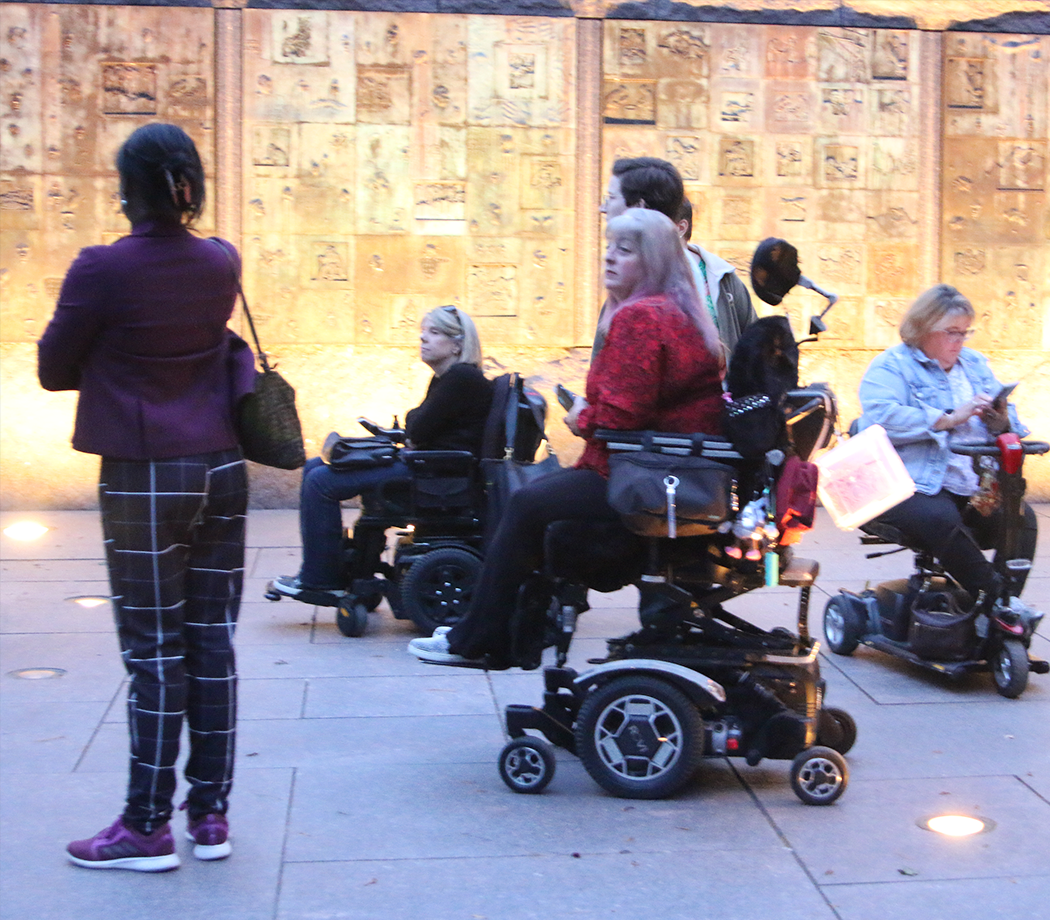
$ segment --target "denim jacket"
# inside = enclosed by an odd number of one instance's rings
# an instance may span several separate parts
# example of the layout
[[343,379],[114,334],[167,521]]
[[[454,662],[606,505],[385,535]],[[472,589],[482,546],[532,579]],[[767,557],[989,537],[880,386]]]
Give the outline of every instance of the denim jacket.
[[[880,354],[871,362],[860,384],[859,394],[863,415],[858,423],[861,430],[873,424],[881,425],[901,457],[919,492],[932,495],[940,492],[950,456],[949,430],[935,431],[932,426],[946,411],[954,408],[948,375],[938,363],[916,347],[902,343]],[[996,394],[1001,386],[991,371],[986,358],[978,352],[964,347],[957,361],[976,393]],[[1018,420],[1015,408],[1011,403],[1009,413],[1012,430],[1023,436],[1029,432]]]

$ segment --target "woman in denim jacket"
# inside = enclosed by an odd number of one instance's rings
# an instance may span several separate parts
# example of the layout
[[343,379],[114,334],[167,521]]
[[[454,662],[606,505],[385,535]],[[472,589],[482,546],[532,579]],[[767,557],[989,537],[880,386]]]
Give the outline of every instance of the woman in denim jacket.
[[[976,599],[983,593],[990,600],[998,593],[1000,577],[980,549],[997,546],[1003,518],[999,510],[984,516],[969,502],[979,486],[971,458],[951,452],[951,443],[985,442],[1010,429],[1023,436],[1029,431],[1020,424],[1013,406],[993,402],[1001,387],[983,355],[962,345],[973,333],[974,308],[968,299],[950,285],[938,284],[924,293],[908,309],[899,328],[902,342],[873,359],[862,380],[859,393],[863,412],[860,429],[877,423],[885,429],[915,483],[915,494],[877,518],[899,529],[937,558],[946,571]],[[1037,530],[1035,513],[1026,505],[1018,553],[1027,559],[1034,558]]]

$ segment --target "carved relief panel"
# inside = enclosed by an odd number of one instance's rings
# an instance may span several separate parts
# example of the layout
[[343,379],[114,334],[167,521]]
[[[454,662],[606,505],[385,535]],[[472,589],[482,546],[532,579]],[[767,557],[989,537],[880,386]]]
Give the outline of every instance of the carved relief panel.
[[[114,161],[117,150],[134,128],[159,119],[180,125],[195,139],[210,181],[214,159],[212,11],[187,8],[174,17],[161,9],[63,5],[4,4],[0,35],[0,253],[2,322],[5,341],[35,341],[53,311],[63,275],[81,247],[109,242],[127,233],[129,224],[122,213]],[[200,225],[206,234],[213,226],[213,212],[206,210]]]
[[1049,40],[1044,36],[947,34],[945,40],[943,211],[943,276],[971,298],[979,312],[975,348],[1046,348],[1050,334],[1050,265],[1047,261],[1050,228],[1047,224],[1048,141],[1047,110]]
[[[925,90],[919,81],[917,34],[900,30],[834,29],[781,26],[754,27],[708,23],[672,27],[665,23],[609,21],[604,25],[603,176],[617,156],[655,155],[678,165],[694,207],[694,225],[698,240],[719,254],[746,249],[768,235],[791,238],[810,267],[820,253],[820,266],[833,276],[836,293],[850,297],[849,332],[838,340],[861,346],[883,341],[872,315],[877,301],[915,294],[921,273],[917,251],[921,191],[919,106]],[[1002,171],[1014,184],[1022,183],[1039,151],[1016,155]],[[690,65],[695,73],[687,103],[677,81]],[[670,70],[664,64],[673,51],[677,54]]]
[[[245,82],[251,99],[244,143],[252,152],[252,176],[246,182],[245,226],[259,239],[259,252],[286,252],[288,269],[268,268],[282,293],[268,336],[291,342],[324,341],[337,330],[345,342],[409,344],[427,304],[456,301],[479,318],[485,342],[516,342],[541,334],[549,342],[573,340],[573,329],[549,314],[548,304],[568,302],[563,290],[572,288],[572,205],[574,193],[573,28],[572,21],[284,10],[246,12]],[[306,305],[322,301],[321,290],[338,299],[347,321],[305,322]],[[532,318],[538,302],[547,311],[540,334]],[[492,246],[471,242],[475,238],[494,238]]]

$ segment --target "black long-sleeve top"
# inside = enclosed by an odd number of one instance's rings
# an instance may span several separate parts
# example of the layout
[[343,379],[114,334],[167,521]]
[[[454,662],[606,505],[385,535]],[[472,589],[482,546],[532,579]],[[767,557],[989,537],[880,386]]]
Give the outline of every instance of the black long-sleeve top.
[[442,450],[467,450],[480,457],[485,424],[492,401],[492,385],[477,366],[463,363],[453,364],[443,375],[432,377],[423,403],[408,412],[405,421],[407,435],[415,449]]

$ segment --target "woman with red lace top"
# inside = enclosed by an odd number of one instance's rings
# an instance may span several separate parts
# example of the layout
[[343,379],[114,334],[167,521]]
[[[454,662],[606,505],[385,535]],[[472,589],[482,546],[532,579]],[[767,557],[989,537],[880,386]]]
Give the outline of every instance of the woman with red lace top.
[[579,397],[565,422],[587,442],[577,466],[539,479],[513,495],[489,548],[469,612],[456,626],[439,628],[433,637],[412,640],[408,650],[421,659],[435,663],[503,668],[513,666],[511,624],[520,585],[541,565],[546,525],[561,520],[616,522],[619,518],[607,502],[608,449],[592,435],[600,428],[719,434],[722,402],[719,338],[710,314],[702,307],[673,222],[660,212],[633,208],[608,222],[605,279],[609,306],[603,318],[605,341],[588,374],[585,399]]

